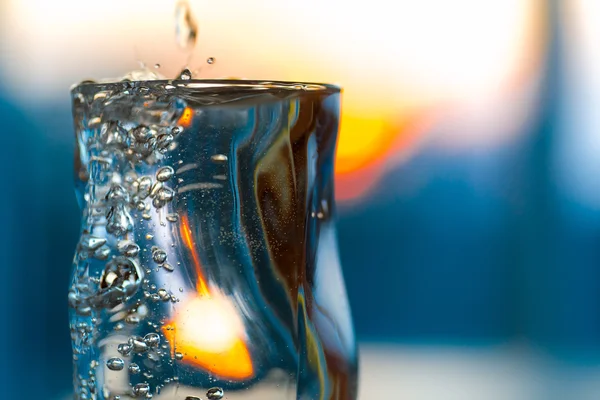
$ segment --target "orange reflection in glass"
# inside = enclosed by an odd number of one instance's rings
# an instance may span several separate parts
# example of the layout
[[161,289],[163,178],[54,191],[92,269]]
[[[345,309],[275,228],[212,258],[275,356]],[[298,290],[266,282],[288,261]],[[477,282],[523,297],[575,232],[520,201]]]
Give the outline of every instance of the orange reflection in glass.
[[185,127],[189,127],[193,118],[193,111],[190,107],[186,107],[183,112],[177,123],[181,126]]
[[167,340],[171,343],[173,357],[176,353],[181,353],[183,363],[204,369],[222,378],[234,380],[241,380],[251,378],[254,374],[254,370],[251,357],[245,339],[245,328],[240,316],[231,300],[227,297],[215,290],[210,291],[201,268],[200,260],[193,242],[189,221],[186,216],[181,216],[180,232],[185,244],[192,253],[192,257],[197,273],[196,294],[185,300],[178,306],[173,319],[165,324],[162,330]]

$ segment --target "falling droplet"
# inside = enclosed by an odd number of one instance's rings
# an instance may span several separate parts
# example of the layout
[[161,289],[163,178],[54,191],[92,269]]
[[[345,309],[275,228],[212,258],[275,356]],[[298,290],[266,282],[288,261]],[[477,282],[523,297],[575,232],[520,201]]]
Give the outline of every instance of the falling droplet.
[[195,46],[198,32],[198,27],[194,17],[191,11],[189,3],[184,0],[182,0],[177,3],[175,11],[176,42],[179,47],[184,50],[189,50]]
[[159,169],[156,174],[156,179],[161,182],[163,182],[167,181],[172,178],[173,174],[174,176],[174,171],[172,167],[168,166]]
[[179,75],[178,79],[183,80],[189,80],[192,78],[192,74],[189,69],[185,68],[184,71],[183,69]]
[[129,372],[132,374],[138,374],[140,371],[140,367],[135,363],[131,363],[128,368]]
[[107,361],[107,365],[108,369],[115,371],[121,371],[124,367],[124,361],[120,358],[111,358]]
[[215,63],[215,61],[216,61],[214,57],[211,57],[207,58],[206,62],[211,65]]
[[213,387],[207,391],[207,398],[210,400],[220,400],[224,397],[224,392],[222,388],[218,387]]

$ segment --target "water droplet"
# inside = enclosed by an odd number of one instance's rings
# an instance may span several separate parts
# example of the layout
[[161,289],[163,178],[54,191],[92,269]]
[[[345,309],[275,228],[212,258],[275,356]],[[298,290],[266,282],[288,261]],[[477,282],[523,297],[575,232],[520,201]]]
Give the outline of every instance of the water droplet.
[[145,237],[147,240],[151,240],[155,237],[151,234],[146,234]]
[[201,400],[201,398],[194,396],[186,396],[185,400]]
[[144,340],[146,344],[150,347],[157,347],[160,343],[160,337],[158,334],[154,333],[149,333],[144,336]]
[[138,255],[140,250],[140,247],[134,242],[130,240],[122,240],[117,243],[117,250],[122,254],[128,257],[134,257]]
[[138,374],[140,371],[140,367],[135,363],[131,363],[128,368],[129,372],[132,374]]
[[179,126],[177,126],[172,128],[171,132],[173,135],[177,135],[181,133],[183,130],[183,128]]
[[189,3],[184,0],[177,2],[175,13],[176,41],[179,47],[184,50],[190,49],[195,45],[197,37],[198,27],[191,11]]
[[228,158],[226,155],[222,154],[216,154],[211,156],[211,160],[214,162],[225,162],[229,159]]
[[150,220],[151,218],[151,216],[147,213],[142,213],[142,218],[146,220]]
[[124,356],[128,356],[131,352],[131,346],[128,344],[119,344],[117,348],[118,352]]
[[154,261],[158,264],[163,264],[167,259],[167,255],[165,251],[159,248],[155,247],[152,252],[152,257]]
[[192,74],[189,69],[185,68],[184,71],[183,69],[179,75],[178,79],[183,80],[189,80],[192,78]]
[[128,339],[128,343],[131,347],[133,352],[136,353],[143,353],[147,351],[148,350],[148,346],[142,337],[131,337]]
[[183,287],[180,287],[179,290],[181,292],[185,291],[184,290]]
[[167,214],[166,217],[167,221],[172,222],[172,223],[177,222],[179,218],[178,214],[174,213],[170,213],[172,214]]
[[137,383],[133,388],[133,395],[136,397],[145,396],[150,393],[150,388],[149,384],[145,383]]
[[124,361],[120,358],[110,358],[107,362],[106,364],[108,368],[109,369],[115,371],[121,371],[124,367]]
[[224,392],[222,388],[218,387],[213,387],[207,391],[207,398],[210,400],[220,400],[224,397]]
[[206,61],[207,63],[212,65],[213,64],[214,64],[216,60],[215,59],[214,57],[208,57]]
[[123,329],[124,328],[124,324],[120,322],[116,324],[115,323],[114,329],[115,331],[119,331]]
[[174,172],[173,168],[169,166],[166,166],[159,169],[156,174],[156,179],[161,182],[163,182],[167,181],[173,177],[174,173]]
[[162,264],[162,267],[169,272],[173,272],[174,270],[173,266],[168,263],[166,263],[166,262]]
[[154,66],[155,69],[158,69],[162,66],[158,63],[156,63]]
[[178,360],[182,360],[183,358],[183,354],[179,352],[175,352],[175,359]]

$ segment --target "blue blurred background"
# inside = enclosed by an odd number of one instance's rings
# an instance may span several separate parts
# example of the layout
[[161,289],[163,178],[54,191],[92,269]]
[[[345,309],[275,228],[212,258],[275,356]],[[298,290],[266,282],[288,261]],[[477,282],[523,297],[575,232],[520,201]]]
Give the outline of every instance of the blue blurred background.
[[[300,4],[270,0],[247,2],[195,2],[202,38],[190,64],[200,66],[207,55],[218,61],[199,75],[338,82],[346,89],[338,155],[337,182],[339,244],[362,357],[362,399],[596,399],[600,397],[600,117],[600,3],[594,0],[374,1],[349,4],[333,0]],[[1,398],[67,399],[71,385],[71,359],[66,296],[79,219],[72,183],[73,140],[69,92],[70,84],[84,78],[114,76],[136,67],[136,57],[151,65],[160,61],[162,73],[171,77],[188,59],[173,46],[170,2],[83,2],[28,0],[0,0],[0,124],[4,153],[0,161],[1,207],[0,254],[4,255],[0,294]]]

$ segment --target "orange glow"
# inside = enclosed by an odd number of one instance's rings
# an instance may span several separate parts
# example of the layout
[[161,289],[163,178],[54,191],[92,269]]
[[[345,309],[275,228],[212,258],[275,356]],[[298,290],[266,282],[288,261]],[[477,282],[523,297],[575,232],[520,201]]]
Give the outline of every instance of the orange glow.
[[195,297],[183,303],[178,309],[173,321],[163,327],[163,335],[172,343],[174,352],[178,352],[183,355],[182,362],[191,365],[204,369],[222,378],[240,380],[251,378],[254,372],[252,361],[248,348],[244,340],[244,327],[236,310],[227,297],[214,295],[209,297]]
[[183,127],[189,127],[192,121],[193,115],[193,111],[190,107],[186,107],[178,121],[178,125],[182,126]]
[[237,380],[247,379],[253,376],[254,370],[250,353],[247,346],[244,325],[239,314],[230,299],[216,291],[210,291],[203,272],[195,244],[192,239],[192,233],[188,217],[184,215],[181,218],[180,233],[186,246],[191,252],[196,271],[197,278],[196,287],[197,294],[184,301],[178,306],[173,319],[164,325],[162,329],[164,335],[170,343],[173,356],[176,352],[182,354],[181,362],[204,369],[222,378]]

